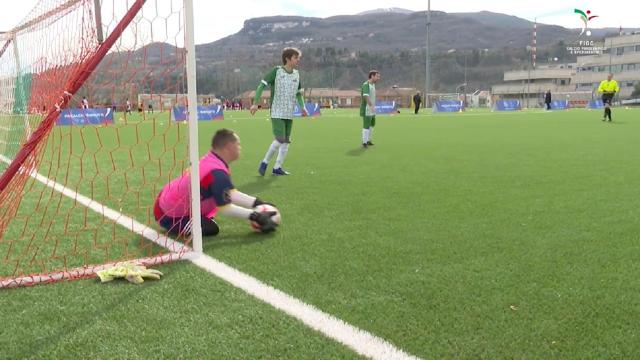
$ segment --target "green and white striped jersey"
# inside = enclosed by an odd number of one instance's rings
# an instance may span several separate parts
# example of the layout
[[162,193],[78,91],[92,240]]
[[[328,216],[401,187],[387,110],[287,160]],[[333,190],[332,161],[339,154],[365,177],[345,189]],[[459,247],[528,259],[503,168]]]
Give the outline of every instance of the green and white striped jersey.
[[[267,73],[261,82],[264,86],[269,85],[271,89],[270,106],[271,118],[288,119],[293,119],[296,101],[301,102],[301,84],[298,70],[294,69],[290,73],[282,66],[277,66]],[[256,97],[260,96],[256,93]]]

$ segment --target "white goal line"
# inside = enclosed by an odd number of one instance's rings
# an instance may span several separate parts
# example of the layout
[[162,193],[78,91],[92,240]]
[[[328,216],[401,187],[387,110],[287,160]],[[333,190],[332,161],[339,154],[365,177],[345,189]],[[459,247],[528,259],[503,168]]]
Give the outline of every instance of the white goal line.
[[[167,248],[171,253],[163,256],[172,256],[187,260],[249,294],[297,319],[309,327],[338,342],[348,347],[359,354],[374,359],[416,359],[418,358],[405,352],[387,341],[359,328],[353,326],[304,302],[268,285],[257,279],[215,259],[205,254],[193,252],[190,248],[154,230],[119,212],[109,208],[54,181],[49,179],[33,170],[30,175],[42,183],[104,216],[135,233],[141,235],[160,246]],[[11,160],[0,154],[0,160],[9,164]]]

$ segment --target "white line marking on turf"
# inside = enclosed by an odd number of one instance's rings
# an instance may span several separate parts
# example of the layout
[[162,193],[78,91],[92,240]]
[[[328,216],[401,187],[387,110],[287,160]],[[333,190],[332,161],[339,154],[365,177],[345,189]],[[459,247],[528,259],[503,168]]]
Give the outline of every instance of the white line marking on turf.
[[[368,332],[355,327],[341,320],[264,283],[257,279],[217,260],[205,254],[195,253],[189,250],[183,257],[199,267],[209,272],[251,295],[299,320],[311,328],[345,345],[359,354],[374,359],[416,359],[418,358],[405,352],[387,341]],[[173,252],[182,252],[189,248],[119,212],[105,206],[32,170],[30,175],[47,186],[82,204],[133,232],[141,235],[153,242]],[[10,164],[10,159],[0,154],[0,160]]]
[[375,359],[418,359],[399,349],[392,344],[370,333],[355,327],[341,320],[295,298],[231,267],[205,254],[191,253],[185,255],[191,262],[250,294],[297,319],[313,329],[347,346],[359,354]]

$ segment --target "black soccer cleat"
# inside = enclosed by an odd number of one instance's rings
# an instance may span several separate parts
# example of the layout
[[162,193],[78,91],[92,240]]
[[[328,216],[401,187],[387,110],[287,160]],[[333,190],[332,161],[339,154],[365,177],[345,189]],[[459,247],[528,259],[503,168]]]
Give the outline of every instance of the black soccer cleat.
[[369,146],[373,146],[374,145],[371,141],[367,141],[366,145],[367,144]]
[[275,169],[275,167],[272,171],[272,175],[282,176],[289,175],[291,173],[285,170],[280,167],[280,168]]
[[368,148],[368,144],[367,143],[364,143],[362,144],[363,148],[366,148],[364,149]]
[[258,171],[260,176],[264,176],[266,171],[267,167],[268,164],[264,162],[261,162]]

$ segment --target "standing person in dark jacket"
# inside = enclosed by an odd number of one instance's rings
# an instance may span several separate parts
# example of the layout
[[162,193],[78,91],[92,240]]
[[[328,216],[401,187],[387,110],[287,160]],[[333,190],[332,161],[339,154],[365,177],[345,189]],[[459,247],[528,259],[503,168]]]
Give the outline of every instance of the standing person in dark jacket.
[[420,93],[420,91],[419,91],[413,96],[413,100],[415,108],[415,114],[417,115],[422,101]]
[[546,110],[551,110],[551,91],[549,90],[545,93],[545,96],[544,100],[546,105]]

